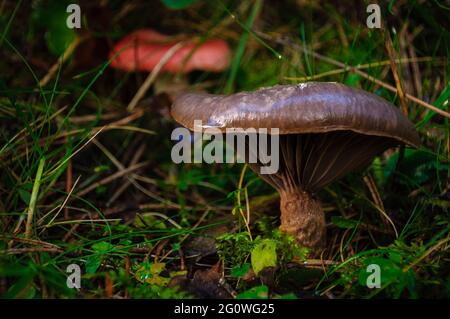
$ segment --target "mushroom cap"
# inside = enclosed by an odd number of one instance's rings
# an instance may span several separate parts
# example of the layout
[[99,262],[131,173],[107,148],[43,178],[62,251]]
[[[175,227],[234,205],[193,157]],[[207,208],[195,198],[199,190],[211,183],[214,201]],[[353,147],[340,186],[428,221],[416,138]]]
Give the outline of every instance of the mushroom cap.
[[[178,41],[151,29],[141,29],[133,32],[122,39],[114,46],[110,54],[111,62],[111,67],[127,71],[152,71],[159,62],[164,56]],[[180,72],[187,73],[193,70],[201,70],[214,72],[218,72],[222,71],[228,67],[230,60],[230,50],[228,45],[224,40],[212,39],[199,44],[194,41],[187,41],[181,48],[177,50],[162,68],[161,71],[171,72],[173,73]]]
[[420,139],[412,123],[392,104],[374,94],[338,83],[324,82],[309,82],[296,85],[279,85],[250,92],[243,92],[227,96],[198,93],[189,93],[180,95],[175,101],[171,110],[172,117],[182,125],[194,131],[194,120],[201,120],[205,127],[216,127],[223,131],[227,128],[279,128],[279,134],[323,133],[335,131],[352,131],[366,135],[386,137],[414,146],[420,146]]

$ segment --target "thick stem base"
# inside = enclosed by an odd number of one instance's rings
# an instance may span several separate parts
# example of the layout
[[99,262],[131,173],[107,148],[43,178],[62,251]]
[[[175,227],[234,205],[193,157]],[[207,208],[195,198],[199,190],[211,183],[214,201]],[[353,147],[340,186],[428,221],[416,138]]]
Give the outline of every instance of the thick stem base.
[[296,239],[299,245],[310,248],[316,251],[323,247],[325,243],[325,233],[326,231],[324,213],[318,200],[314,199],[308,192],[300,191],[294,192],[280,192],[280,199],[281,221],[280,230],[289,234],[293,235]]

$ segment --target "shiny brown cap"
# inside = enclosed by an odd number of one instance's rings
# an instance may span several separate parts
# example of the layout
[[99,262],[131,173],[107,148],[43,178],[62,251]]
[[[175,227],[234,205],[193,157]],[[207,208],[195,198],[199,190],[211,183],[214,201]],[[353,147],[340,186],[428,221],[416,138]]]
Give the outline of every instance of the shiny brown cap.
[[367,135],[388,137],[409,145],[420,146],[420,139],[412,123],[392,104],[374,94],[338,83],[320,82],[308,82],[295,85],[279,85],[250,92],[243,92],[227,96],[221,95],[190,93],[180,95],[175,101],[172,107],[171,113],[174,119],[182,125],[194,131],[194,120],[201,120],[204,127],[216,127],[224,131],[227,128],[279,128],[280,134],[322,133],[348,130]]

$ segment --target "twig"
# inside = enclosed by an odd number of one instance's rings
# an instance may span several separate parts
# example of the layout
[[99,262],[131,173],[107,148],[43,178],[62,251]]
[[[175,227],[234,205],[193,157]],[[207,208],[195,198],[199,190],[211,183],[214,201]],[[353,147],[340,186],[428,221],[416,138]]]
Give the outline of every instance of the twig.
[[13,248],[1,251],[0,250],[0,254],[19,254],[37,252],[44,252],[55,253],[59,253],[63,252],[63,250],[59,248],[41,247],[37,247],[33,248]]
[[296,258],[295,258],[291,261],[293,262],[300,265],[307,267],[318,267],[322,268],[324,266],[335,265],[340,264],[337,262],[332,260],[316,259],[309,259],[303,260]]
[[82,124],[87,122],[91,122],[97,120],[97,119],[102,120],[109,120],[114,119],[120,116],[120,113],[112,112],[110,113],[104,114],[98,115],[100,114],[94,114],[78,116],[73,116],[68,119],[70,123],[78,124]]
[[46,242],[39,240],[29,239],[18,237],[9,237],[0,235],[0,239],[5,240],[10,240],[13,242],[19,242],[31,245],[42,246],[50,248],[61,249],[60,247],[52,243]]

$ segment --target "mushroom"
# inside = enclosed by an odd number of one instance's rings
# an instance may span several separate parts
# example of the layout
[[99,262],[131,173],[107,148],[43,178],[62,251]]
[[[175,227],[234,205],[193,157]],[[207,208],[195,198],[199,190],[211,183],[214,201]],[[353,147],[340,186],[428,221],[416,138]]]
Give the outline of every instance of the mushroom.
[[[115,45],[110,53],[111,63],[111,67],[127,71],[152,71],[169,50],[179,41],[150,29],[139,29],[126,36]],[[213,72],[221,72],[229,65],[231,53],[228,45],[225,41],[217,39],[212,39],[201,43],[197,41],[193,40],[188,41],[170,57],[161,69],[161,71],[174,73],[178,72],[187,73],[193,70],[201,70]]]
[[186,93],[177,97],[171,108],[171,115],[177,122],[191,130],[195,129],[193,120],[201,120],[205,127],[217,127],[223,134],[227,128],[279,128],[279,146],[280,168],[275,174],[259,174],[259,169],[263,166],[262,162],[248,164],[264,180],[278,190],[280,196],[281,230],[294,236],[300,245],[316,250],[324,247],[326,230],[324,214],[316,194],[321,188],[351,172],[369,165],[374,157],[389,148],[401,144],[418,147],[420,139],[411,122],[394,106],[382,98],[362,90],[335,83],[308,82],[295,85],[279,85],[250,92],[243,92],[228,96],[220,95]]

